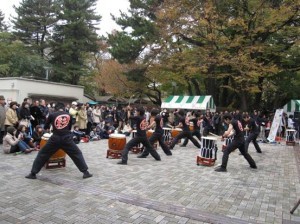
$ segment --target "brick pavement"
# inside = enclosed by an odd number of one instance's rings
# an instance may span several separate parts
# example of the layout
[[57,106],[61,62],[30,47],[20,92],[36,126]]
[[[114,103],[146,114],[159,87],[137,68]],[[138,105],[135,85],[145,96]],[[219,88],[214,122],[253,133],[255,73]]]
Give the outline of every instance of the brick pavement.
[[[94,177],[84,180],[81,174],[71,160],[67,157],[67,167],[53,170],[42,170],[38,176],[38,180],[29,180],[24,178],[30,169],[37,152],[27,155],[10,155],[0,154],[0,170],[2,171],[0,189],[0,223],[119,223],[288,223],[300,223],[300,207],[292,216],[289,212],[300,197],[299,173],[300,151],[299,146],[294,147],[282,145],[261,144],[262,154],[256,153],[254,147],[250,145],[249,151],[258,165],[258,170],[252,170],[242,156],[236,151],[230,155],[227,173],[218,173],[213,171],[213,167],[196,166],[196,156],[198,151],[190,142],[186,148],[174,147],[173,156],[167,158],[159,148],[162,161],[155,161],[151,156],[145,159],[137,159],[135,154],[130,154],[127,166],[115,165],[118,160],[106,159],[107,139],[96,142],[84,143],[79,144]],[[217,163],[220,163],[222,154],[219,150]]]

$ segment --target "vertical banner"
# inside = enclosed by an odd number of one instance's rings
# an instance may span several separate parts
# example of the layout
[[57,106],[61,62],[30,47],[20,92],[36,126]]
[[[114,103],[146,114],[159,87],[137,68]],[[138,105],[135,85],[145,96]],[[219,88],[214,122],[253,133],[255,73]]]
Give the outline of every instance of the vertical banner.
[[274,119],[273,119],[270,131],[268,138],[269,143],[270,142],[274,142],[276,137],[277,132],[281,122],[283,111],[283,109],[277,109],[274,116]]

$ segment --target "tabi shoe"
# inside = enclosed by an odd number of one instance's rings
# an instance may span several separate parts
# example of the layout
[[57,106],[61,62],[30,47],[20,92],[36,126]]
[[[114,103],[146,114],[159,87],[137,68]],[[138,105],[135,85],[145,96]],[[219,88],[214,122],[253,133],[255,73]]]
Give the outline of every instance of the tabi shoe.
[[94,175],[88,172],[90,171],[85,171],[83,174],[83,179],[89,178],[93,176]]
[[260,150],[258,150],[257,153],[262,153],[262,151]]
[[26,176],[25,177],[25,178],[30,179],[37,179],[36,174],[32,173],[31,173]]
[[116,164],[123,165],[127,165],[127,161],[124,161],[122,160],[120,161]]
[[180,145],[180,147],[186,147],[186,145],[182,145],[184,144]]
[[250,165],[250,168],[255,169],[257,169],[257,166],[255,165]]
[[227,169],[221,166],[217,168],[214,170],[217,172],[227,172]]

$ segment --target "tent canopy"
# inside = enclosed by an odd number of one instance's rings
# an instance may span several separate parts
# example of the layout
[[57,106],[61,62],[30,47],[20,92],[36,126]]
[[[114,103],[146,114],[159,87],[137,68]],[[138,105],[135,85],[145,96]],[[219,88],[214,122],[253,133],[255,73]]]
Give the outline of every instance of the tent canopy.
[[288,113],[299,112],[300,110],[300,100],[290,100],[283,108],[284,112]]
[[203,96],[187,96],[179,95],[181,96],[176,95],[178,96],[170,96],[164,100],[161,106],[162,108],[175,109],[184,109],[199,110],[203,110],[210,109],[213,113],[216,109],[216,105],[215,107],[214,101],[211,95]]

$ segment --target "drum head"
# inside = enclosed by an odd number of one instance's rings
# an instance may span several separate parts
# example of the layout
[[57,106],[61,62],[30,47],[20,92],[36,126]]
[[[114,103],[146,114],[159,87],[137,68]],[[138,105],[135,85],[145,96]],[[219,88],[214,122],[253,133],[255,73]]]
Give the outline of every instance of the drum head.
[[171,131],[173,129],[169,128],[165,128],[164,126],[163,130]]
[[204,137],[205,136],[201,137],[202,139],[211,140],[215,140],[216,142],[217,138],[216,137],[210,136],[206,136]]
[[126,138],[126,135],[122,134],[110,134],[109,137],[112,138]]
[[174,130],[178,131],[182,131],[182,129],[180,128],[175,128]]

